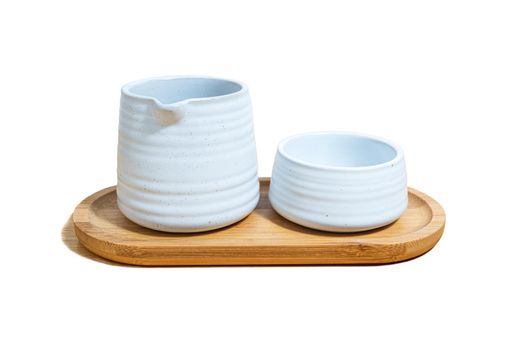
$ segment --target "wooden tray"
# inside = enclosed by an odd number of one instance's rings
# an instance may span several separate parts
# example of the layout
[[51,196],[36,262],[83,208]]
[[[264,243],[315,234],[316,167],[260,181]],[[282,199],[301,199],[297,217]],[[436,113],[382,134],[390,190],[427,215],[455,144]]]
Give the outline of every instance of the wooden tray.
[[399,220],[385,227],[364,232],[351,234],[329,233],[306,228],[293,223],[278,215],[271,207],[268,200],[269,178],[261,178],[261,199],[253,213],[245,219],[228,227],[203,233],[177,234],[164,233],[139,226],[123,216],[117,207],[115,187],[104,189],[88,197],[77,206],[73,215],[74,230],[79,240],[88,250],[107,259],[129,264],[154,266],[179,265],[290,265],[313,264],[379,264],[403,261],[419,256],[430,250],[439,240],[444,230],[445,216],[443,208],[432,198],[414,189],[409,189],[409,207]]

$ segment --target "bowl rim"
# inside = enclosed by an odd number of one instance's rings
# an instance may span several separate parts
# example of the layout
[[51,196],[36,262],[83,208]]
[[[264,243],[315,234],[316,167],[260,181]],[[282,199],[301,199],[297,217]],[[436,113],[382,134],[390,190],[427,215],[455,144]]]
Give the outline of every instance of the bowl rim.
[[[322,170],[339,171],[347,171],[351,172],[358,171],[365,171],[389,167],[399,163],[404,159],[404,154],[402,148],[395,143],[387,139],[380,137],[363,133],[346,131],[316,131],[312,132],[306,132],[292,135],[287,137],[279,142],[277,150],[277,153],[287,160],[293,163],[309,168]],[[340,166],[324,165],[296,159],[296,158],[288,154],[284,149],[287,143],[293,140],[312,135],[339,135],[365,138],[380,142],[394,149],[396,153],[395,157],[389,161],[367,166]]]

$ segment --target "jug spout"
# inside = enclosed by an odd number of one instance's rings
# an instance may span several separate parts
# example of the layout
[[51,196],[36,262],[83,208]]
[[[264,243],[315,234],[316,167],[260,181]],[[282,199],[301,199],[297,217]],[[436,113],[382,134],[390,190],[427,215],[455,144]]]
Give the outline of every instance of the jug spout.
[[174,103],[170,104],[166,104],[162,103],[157,100],[154,100],[153,107],[153,112],[154,116],[158,119],[161,124],[166,126],[178,123],[184,117],[187,101],[181,101]]

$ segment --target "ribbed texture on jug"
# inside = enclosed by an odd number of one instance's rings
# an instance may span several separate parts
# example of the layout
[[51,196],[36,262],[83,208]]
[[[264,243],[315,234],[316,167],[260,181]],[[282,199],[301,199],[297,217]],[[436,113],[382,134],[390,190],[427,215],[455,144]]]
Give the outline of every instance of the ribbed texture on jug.
[[242,219],[254,209],[259,199],[259,185],[257,173],[257,160],[250,100],[247,87],[241,83],[204,77],[169,77],[152,79],[131,83],[123,87],[120,111],[118,148],[118,180],[117,191],[119,208],[126,217],[142,226],[168,232],[196,232],[210,230],[226,226]]
[[[338,232],[352,232],[366,230],[382,226],[397,220],[407,207],[407,184],[405,163],[402,151],[397,147],[379,144],[377,140],[367,141],[365,136],[348,133],[317,133],[300,135],[281,142],[274,163],[270,187],[269,198],[274,209],[288,219],[304,226],[322,230]],[[337,135],[337,140],[333,141],[333,135]]]

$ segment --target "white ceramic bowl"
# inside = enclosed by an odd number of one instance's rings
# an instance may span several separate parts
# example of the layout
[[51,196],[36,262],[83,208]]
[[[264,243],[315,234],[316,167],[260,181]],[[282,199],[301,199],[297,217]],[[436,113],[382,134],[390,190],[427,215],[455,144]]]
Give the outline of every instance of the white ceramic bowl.
[[407,207],[408,200],[406,172],[403,152],[398,146],[381,138],[348,132],[318,132],[292,136],[280,142],[274,164],[269,193],[269,199],[273,208],[281,215],[289,220],[301,225],[316,229],[337,232],[353,232],[367,230],[387,225],[400,217]]

